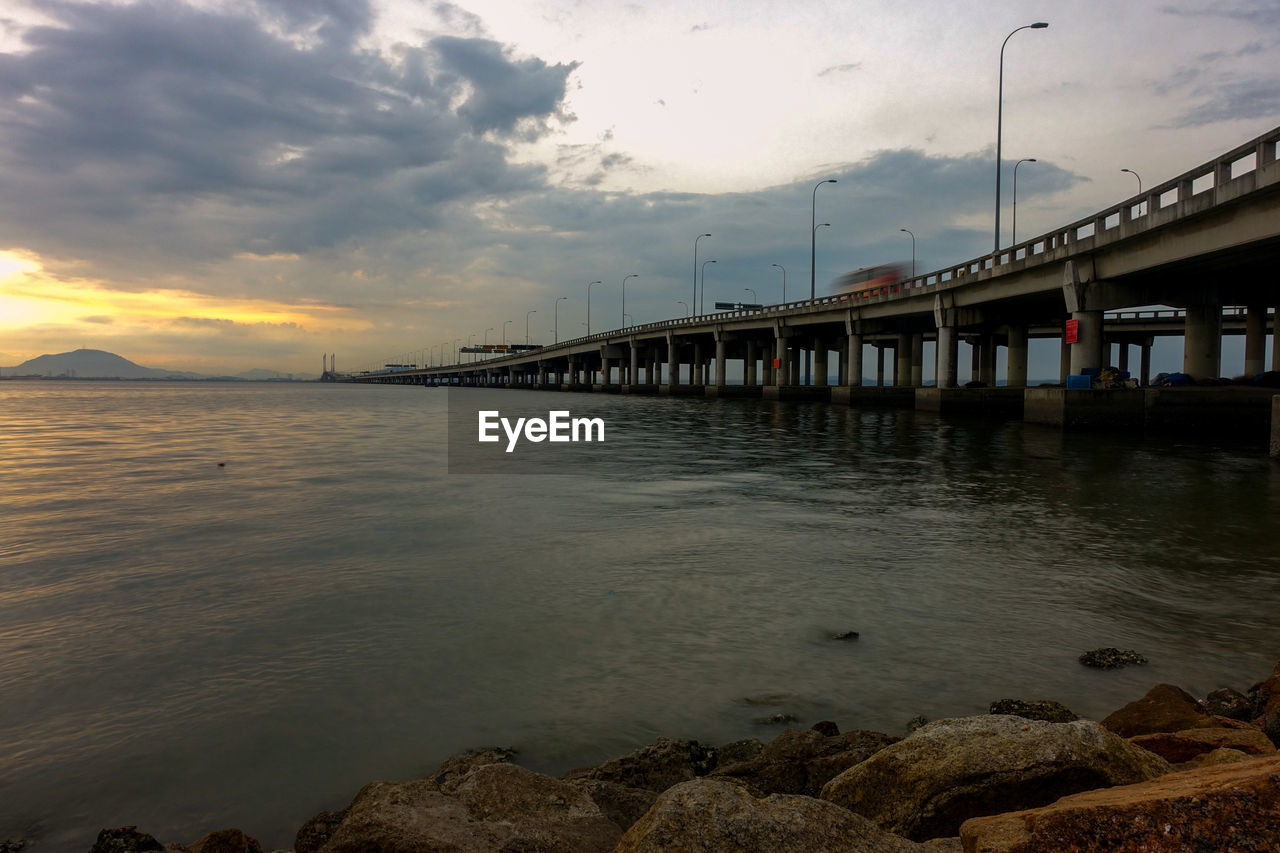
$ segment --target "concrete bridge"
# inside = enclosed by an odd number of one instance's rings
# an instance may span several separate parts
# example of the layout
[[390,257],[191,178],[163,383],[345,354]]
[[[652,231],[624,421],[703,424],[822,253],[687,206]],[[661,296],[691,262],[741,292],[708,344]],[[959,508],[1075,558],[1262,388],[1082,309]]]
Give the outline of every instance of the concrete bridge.
[[[1057,395],[1026,393],[1029,338],[1055,338],[1061,341],[1060,380],[1108,365],[1110,344],[1120,344],[1117,368],[1127,371],[1130,347],[1139,347],[1142,385],[1148,378],[1150,346],[1156,334],[1180,334],[1185,338],[1183,372],[1199,380],[1220,377],[1222,334],[1245,334],[1245,375],[1280,369],[1280,345],[1273,344],[1272,364],[1264,364],[1266,335],[1276,336],[1275,307],[1280,304],[1280,128],[1276,128],[1168,181],[1088,217],[965,263],[910,278],[871,294],[846,294],[640,325],[589,335],[531,351],[471,363],[326,376],[334,380],[428,385],[455,384],[552,389],[871,402],[876,400],[931,409],[1016,407],[1030,418],[1069,423],[1083,399],[1056,388]],[[978,396],[958,387],[958,344],[962,339],[973,346],[972,373],[986,389]],[[934,343],[936,384],[923,388],[925,342]],[[877,385],[864,387],[864,350],[875,352]],[[1175,306],[1179,311],[1138,317],[1131,309],[1155,305]],[[816,366],[810,383],[803,381],[799,364],[808,353]],[[742,384],[728,383],[727,367],[740,359]],[[997,349],[1007,348],[1005,375],[997,376]],[[836,354],[835,384],[829,384],[831,354]]]

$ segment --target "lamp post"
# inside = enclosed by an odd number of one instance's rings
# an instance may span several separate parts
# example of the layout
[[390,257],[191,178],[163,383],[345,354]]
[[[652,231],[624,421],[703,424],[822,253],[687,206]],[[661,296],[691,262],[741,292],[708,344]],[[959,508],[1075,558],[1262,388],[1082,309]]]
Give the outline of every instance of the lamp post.
[[1142,194],[1142,180],[1140,176],[1134,171],[1127,168],[1123,168],[1119,171],[1129,173],[1133,175],[1137,181],[1138,185],[1138,194]]
[[460,355],[458,351],[458,345],[462,340],[459,338],[453,340],[453,344],[455,353],[454,358],[454,364],[460,364]]
[[744,292],[750,292],[752,295],[752,302],[758,304],[759,300],[754,290],[750,288],[744,288]]
[[1037,162],[1036,158],[1024,158],[1017,161],[1015,165],[1013,176],[1013,185],[1012,200],[1013,204],[1012,225],[1011,245],[1016,245],[1016,215],[1017,193],[1017,168],[1024,162]]
[[559,301],[567,300],[567,297],[560,297],[555,300],[554,307],[554,325],[553,332],[554,342],[558,344],[558,305]]
[[694,251],[694,269],[692,305],[696,307],[698,302],[698,264],[697,260],[698,252],[698,242],[704,237],[708,237],[713,236],[709,233],[705,233],[695,238]]
[[529,345],[530,341],[529,336],[529,321],[531,313],[536,313],[536,309],[526,312],[526,345]]
[[820,182],[813,188],[811,208],[811,288],[810,299],[815,298],[815,288],[816,276],[815,271],[816,249],[816,228],[821,226],[815,225],[816,221],[816,194],[817,190],[821,185],[829,183],[833,184],[837,182],[836,179],[827,179]]
[[622,281],[622,303],[623,325],[624,329],[627,325],[625,319],[627,315],[625,311],[625,287],[627,280],[640,276],[637,274],[626,275]]
[[[487,349],[487,333],[494,330],[494,327],[490,327],[485,330],[484,337],[484,344]],[[486,354],[486,358],[492,354],[486,349],[485,356]]]
[[595,284],[601,284],[602,282],[597,280],[589,283],[587,286],[587,319],[586,326],[587,330],[586,332],[587,336],[590,336],[590,298],[591,294],[590,289]]
[[506,343],[506,325],[510,324],[514,321],[508,320],[503,322],[502,329],[502,343],[505,347]]
[[[470,349],[472,348],[472,340],[474,337],[474,333],[469,334],[467,341],[467,348]],[[471,361],[474,362],[475,360],[475,354],[471,353],[472,357]]]
[[705,311],[705,267],[707,264],[716,263],[716,260],[709,260],[703,262],[701,269],[701,300],[698,306],[700,316],[704,315]]
[[1049,27],[1047,22],[1037,22],[1017,28],[1009,33],[1002,43],[1000,54],[998,89],[997,149],[996,154],[996,197],[994,247],[994,253],[999,254],[1000,244],[1001,159],[1002,143],[1002,104],[1003,82],[1003,59],[1005,46],[1014,33],[1024,29],[1039,29]]
[[786,303],[786,298],[785,294],[786,288],[786,273],[785,268],[778,264],[775,263],[770,265],[779,269],[782,273],[782,303]]
[[677,304],[680,304],[686,307],[686,318],[691,317],[691,312],[689,308],[688,304],[681,300],[676,300]]
[[627,323],[627,318],[628,318],[632,315],[626,314],[624,313],[623,317],[624,327],[626,327],[631,325]]
[[442,341],[440,355],[441,366],[445,365],[444,364],[444,355],[448,345],[448,341],[447,340],[443,342]]
[[915,274],[915,255],[916,251],[915,242],[915,236],[913,232],[908,229],[900,228],[900,231],[909,234],[911,238],[912,252],[912,271],[911,275],[914,280]]

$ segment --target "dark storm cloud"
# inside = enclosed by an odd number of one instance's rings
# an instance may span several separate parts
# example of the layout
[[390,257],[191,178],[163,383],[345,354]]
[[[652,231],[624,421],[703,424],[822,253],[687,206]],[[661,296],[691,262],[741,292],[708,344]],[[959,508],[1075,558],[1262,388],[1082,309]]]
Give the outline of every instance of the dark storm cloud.
[[356,0],[259,0],[253,14],[204,12],[181,4],[86,5],[54,1],[40,7],[60,25],[34,27],[24,32],[25,53],[0,55],[0,210],[10,242],[57,256],[91,258],[118,275],[153,273],[179,262],[215,260],[241,252],[294,252],[435,226],[452,202],[542,186],[540,169],[508,165],[506,144],[544,134],[561,113],[567,78],[576,66],[516,58],[488,39],[437,38],[424,45],[402,46],[392,60],[354,46],[372,23],[370,4]]
[[[538,58],[513,61],[499,43],[487,40],[440,37],[431,41],[431,46],[441,59],[445,68],[470,85],[470,95],[456,112],[469,121],[474,132],[483,133],[490,131],[511,134],[523,123],[521,136],[534,139],[546,131],[548,118],[568,119],[559,109],[564,96],[566,78],[579,64],[549,66]],[[457,78],[440,78],[456,84]]]
[[1168,14],[1190,17],[1215,17],[1241,21],[1258,28],[1280,31],[1280,7],[1271,0],[1226,0],[1226,2],[1207,3],[1190,5],[1175,5],[1165,6],[1162,11]]

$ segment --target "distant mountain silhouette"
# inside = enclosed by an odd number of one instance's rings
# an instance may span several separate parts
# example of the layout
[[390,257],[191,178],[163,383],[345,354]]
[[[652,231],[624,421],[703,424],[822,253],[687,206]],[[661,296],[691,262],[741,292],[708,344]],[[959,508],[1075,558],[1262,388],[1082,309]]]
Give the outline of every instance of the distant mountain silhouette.
[[[216,377],[190,372],[144,367],[116,354],[99,350],[82,348],[70,352],[41,355],[16,366],[0,368],[6,376],[23,376],[36,375],[50,377],[140,379],[237,379],[254,380],[287,378],[289,374],[258,368],[246,371],[236,376],[222,375]],[[293,374],[295,379],[311,379],[309,375]]]

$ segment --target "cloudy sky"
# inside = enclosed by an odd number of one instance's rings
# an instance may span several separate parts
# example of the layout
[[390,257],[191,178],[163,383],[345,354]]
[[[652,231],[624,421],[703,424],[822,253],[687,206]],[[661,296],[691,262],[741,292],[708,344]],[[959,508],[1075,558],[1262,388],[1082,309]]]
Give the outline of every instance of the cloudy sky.
[[817,180],[838,179],[818,191],[818,288],[850,268],[911,259],[911,228],[921,271],[960,262],[992,248],[997,71],[1001,41],[1012,29],[1041,19],[1051,26],[1013,35],[1005,53],[1005,240],[1009,240],[1011,164],[1033,156],[1018,172],[1017,228],[1024,240],[1135,193],[1134,169],[1150,187],[1280,124],[1280,6],[1272,0],[1081,0],[1072,3],[839,0],[629,3],[561,0],[221,0],[102,2],[0,0],[0,365],[83,346],[114,351],[145,365],[214,373],[260,367],[316,373],[323,353],[337,352],[339,368],[358,368],[482,339],[544,342],[585,333],[588,281],[594,330],[622,325],[621,283],[628,274],[626,311],[637,324],[683,314],[692,292],[694,238],[702,232],[708,299],[781,301],[783,265],[791,299],[808,292],[810,199]]

